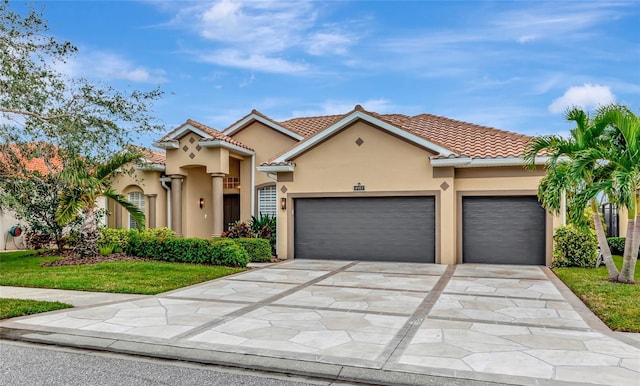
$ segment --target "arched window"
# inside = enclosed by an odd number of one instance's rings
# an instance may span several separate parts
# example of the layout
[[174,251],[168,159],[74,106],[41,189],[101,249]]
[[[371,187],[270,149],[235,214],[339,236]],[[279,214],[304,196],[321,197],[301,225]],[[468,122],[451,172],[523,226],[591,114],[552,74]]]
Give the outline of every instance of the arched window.
[[[145,205],[144,194],[141,192],[132,192],[128,194],[128,201],[137,206],[143,213],[145,209]],[[130,229],[134,229],[137,228],[137,224],[134,218],[129,214],[129,220],[128,224]]]
[[272,185],[264,187],[258,189],[258,215],[261,216],[266,214],[275,217],[277,213],[277,194],[275,185]]

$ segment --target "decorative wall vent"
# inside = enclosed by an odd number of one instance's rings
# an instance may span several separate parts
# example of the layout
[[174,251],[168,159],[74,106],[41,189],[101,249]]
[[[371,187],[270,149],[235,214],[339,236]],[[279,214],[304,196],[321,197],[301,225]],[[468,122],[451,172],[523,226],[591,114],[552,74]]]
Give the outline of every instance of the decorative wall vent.
[[364,142],[360,137],[355,141],[355,142],[357,146],[361,146]]
[[366,189],[365,185],[361,184],[359,181],[357,184],[353,186],[353,191],[365,191]]

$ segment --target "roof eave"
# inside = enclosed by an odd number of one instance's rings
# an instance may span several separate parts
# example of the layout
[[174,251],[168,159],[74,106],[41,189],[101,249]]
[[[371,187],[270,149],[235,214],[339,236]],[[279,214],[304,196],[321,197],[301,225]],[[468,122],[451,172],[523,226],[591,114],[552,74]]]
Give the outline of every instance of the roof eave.
[[273,173],[282,172],[293,172],[296,166],[292,165],[262,165],[264,166],[259,166],[255,169],[261,172]]
[[220,140],[210,140],[202,141],[202,139],[199,143],[201,147],[216,148],[224,148],[226,149],[242,155],[251,156],[255,155],[255,152],[249,149],[243,148],[243,147]]
[[153,163],[155,164],[146,164],[134,166],[136,170],[149,171],[165,171],[166,169],[165,165],[161,164],[157,164]]
[[[521,157],[506,157],[484,158],[478,158],[461,157],[457,158],[431,158],[431,165],[434,167],[445,167],[466,168],[481,167],[504,166],[526,166],[525,160]],[[536,157],[535,165],[545,165],[548,161],[550,157]]]
[[179,147],[179,143],[175,142],[163,141],[157,141],[152,143],[153,146],[158,148],[165,149],[178,149]]

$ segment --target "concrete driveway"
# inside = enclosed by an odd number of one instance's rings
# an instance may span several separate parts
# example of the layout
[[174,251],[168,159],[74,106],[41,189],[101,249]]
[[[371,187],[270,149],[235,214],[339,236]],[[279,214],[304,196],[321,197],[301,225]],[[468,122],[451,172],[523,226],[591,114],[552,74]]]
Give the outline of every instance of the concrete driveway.
[[45,342],[149,355],[260,368],[347,380],[387,383],[428,383],[426,376],[443,376],[471,380],[523,384],[599,384],[636,385],[640,375],[640,342],[633,337],[610,332],[546,267],[474,265],[447,266],[405,263],[293,260],[159,295],[12,319],[0,323],[4,335]]

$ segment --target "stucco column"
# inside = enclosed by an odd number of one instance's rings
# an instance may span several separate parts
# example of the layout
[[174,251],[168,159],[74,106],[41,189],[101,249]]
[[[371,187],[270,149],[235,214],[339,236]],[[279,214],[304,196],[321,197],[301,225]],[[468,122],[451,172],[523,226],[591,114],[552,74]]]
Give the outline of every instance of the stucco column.
[[182,184],[184,176],[180,175],[171,175],[172,186],[171,187],[171,212],[172,210],[171,226],[172,230],[176,233],[176,237],[183,237],[182,224]]
[[120,204],[119,204],[114,201],[115,221],[115,228],[121,228],[123,227],[122,220],[122,208]]
[[149,216],[148,220],[149,228],[156,228],[156,200],[157,194],[147,194],[149,205],[148,204],[149,209]]
[[212,188],[213,218],[213,232],[212,237],[219,237],[222,235],[224,228],[224,202],[223,179],[225,175],[222,173],[211,173],[212,179]]

